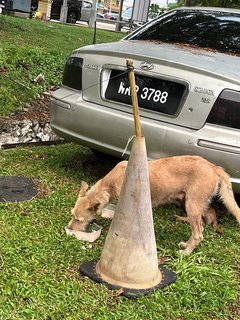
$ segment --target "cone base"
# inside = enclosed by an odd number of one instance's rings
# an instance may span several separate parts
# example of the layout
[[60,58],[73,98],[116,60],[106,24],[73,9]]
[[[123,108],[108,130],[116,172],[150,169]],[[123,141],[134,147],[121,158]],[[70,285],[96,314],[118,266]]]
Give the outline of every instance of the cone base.
[[102,283],[106,285],[109,289],[114,290],[123,289],[121,295],[122,295],[128,298],[138,298],[136,297],[147,295],[152,292],[158,289],[164,288],[166,286],[176,281],[176,274],[170,270],[167,269],[160,265],[159,269],[162,274],[162,278],[159,284],[147,289],[136,289],[128,288],[121,286],[113,285],[109,283],[102,279],[98,273],[96,271],[96,267],[98,260],[93,260],[88,262],[87,262],[80,265],[79,270],[83,275],[87,276],[91,279],[98,283]]

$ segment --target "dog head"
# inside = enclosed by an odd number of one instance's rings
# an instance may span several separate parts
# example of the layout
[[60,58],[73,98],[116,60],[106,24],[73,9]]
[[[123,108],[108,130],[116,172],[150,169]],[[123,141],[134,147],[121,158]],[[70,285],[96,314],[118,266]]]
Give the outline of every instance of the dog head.
[[68,225],[68,228],[74,230],[81,231],[85,231],[86,228],[88,224],[96,218],[97,214],[99,214],[100,207],[100,203],[92,194],[87,192],[88,190],[88,185],[87,183],[83,181],[81,185],[81,187],[78,198],[73,209],[71,211],[73,216],[71,220]]

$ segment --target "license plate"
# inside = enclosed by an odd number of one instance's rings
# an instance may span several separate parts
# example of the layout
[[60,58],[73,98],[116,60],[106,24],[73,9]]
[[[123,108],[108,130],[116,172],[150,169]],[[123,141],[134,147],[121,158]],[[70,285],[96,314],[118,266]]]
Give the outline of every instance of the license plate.
[[[138,98],[138,103],[140,108],[146,109],[171,115],[175,114],[178,108],[183,95],[185,91],[185,85],[183,84],[165,80],[151,77],[146,77],[141,75],[135,74],[136,89]],[[115,101],[123,103],[130,105],[132,104],[131,98],[130,87],[129,81],[127,73],[117,70],[112,70],[111,73],[110,78],[105,94],[106,99]]]

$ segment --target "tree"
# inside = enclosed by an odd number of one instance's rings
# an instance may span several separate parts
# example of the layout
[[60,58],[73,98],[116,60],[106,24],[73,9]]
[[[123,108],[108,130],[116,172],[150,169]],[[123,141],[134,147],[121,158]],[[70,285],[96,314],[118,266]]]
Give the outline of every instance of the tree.
[[177,0],[177,5],[180,6],[208,6],[217,7],[236,8],[240,8],[240,5],[239,0]]
[[152,3],[149,8],[149,13],[158,13],[160,10],[160,8],[158,4]]

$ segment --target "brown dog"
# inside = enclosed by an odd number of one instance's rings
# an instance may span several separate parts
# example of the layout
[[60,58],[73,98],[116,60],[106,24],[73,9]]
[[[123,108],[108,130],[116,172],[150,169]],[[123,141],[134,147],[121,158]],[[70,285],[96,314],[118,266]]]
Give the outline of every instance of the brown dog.
[[[202,219],[205,215],[213,196],[218,196],[228,210],[237,220],[240,224],[240,210],[235,200],[230,179],[228,175],[221,167],[217,166],[198,156],[176,156],[172,157],[149,161],[149,174],[152,204],[155,207],[162,204],[180,201],[184,201],[187,215],[187,221],[190,225],[192,234],[188,241],[179,244],[185,254],[190,254],[198,245],[203,238],[203,230]],[[118,199],[123,181],[125,170],[127,166],[127,161],[122,161],[117,164],[105,177],[101,179],[89,189],[86,182],[82,182],[80,193],[72,212],[73,217],[68,226],[71,230],[73,224],[78,224],[78,228],[84,230],[88,223],[95,219],[97,215],[101,214],[104,207],[111,201]]]

